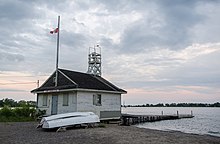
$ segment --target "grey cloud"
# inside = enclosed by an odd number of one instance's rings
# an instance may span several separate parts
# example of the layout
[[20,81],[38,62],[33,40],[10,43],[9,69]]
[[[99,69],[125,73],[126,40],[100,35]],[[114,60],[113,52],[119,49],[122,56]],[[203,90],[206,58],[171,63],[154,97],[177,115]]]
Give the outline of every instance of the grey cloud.
[[107,37],[103,37],[100,39],[100,43],[101,47],[105,48],[106,49],[113,49],[117,51],[118,47],[118,45],[114,44],[112,39]]
[[64,30],[60,33],[62,34],[60,37],[61,42],[62,40],[62,44],[72,47],[78,48],[82,47],[85,43],[87,43],[89,38],[85,35],[80,33],[66,32],[68,31]]
[[[1,33],[0,38],[0,56],[1,70],[6,71],[31,71],[29,66],[34,65],[30,62],[34,62],[37,65],[36,59],[32,59],[37,55],[38,59],[41,55],[39,55],[42,46],[46,47],[44,39],[46,39],[44,35],[40,37],[38,36],[42,34],[43,30],[36,26],[34,20],[38,20],[43,17],[44,14],[36,7],[37,5],[36,1],[25,1],[17,0],[13,1],[9,0],[10,1],[1,1],[0,6],[0,21],[1,25],[0,29]],[[40,43],[34,40],[42,41]],[[37,66],[33,68],[34,70]]]
[[107,9],[111,11],[115,11],[122,10],[122,12],[125,8],[125,7],[129,5],[130,2],[131,4],[131,1],[127,0],[129,1],[123,0],[120,1],[116,0],[109,0],[111,1],[107,0],[102,0],[104,1],[99,1],[104,4]]
[[37,11],[36,12],[32,6],[31,7],[29,1],[23,2],[22,2],[18,0],[13,0],[15,1],[10,0],[8,1],[1,2],[0,7],[0,19],[2,20],[7,19],[11,19],[9,20],[15,21],[23,19],[31,18],[35,15]]
[[8,61],[13,62],[19,62],[24,61],[24,56],[19,54],[10,53],[4,52],[0,52],[0,60],[6,62]]
[[[183,49],[188,46],[195,42],[201,42],[199,43],[210,42],[218,42],[219,40],[218,36],[220,27],[219,24],[219,13],[218,9],[220,2],[215,0],[209,1],[201,0],[203,1],[193,0],[188,1],[178,0],[155,0],[148,0],[150,1],[142,0],[133,1],[131,0],[120,0],[122,1],[113,0],[111,1],[106,0],[99,2],[104,4],[109,13],[119,15],[125,13],[129,13],[132,11],[140,12],[143,16],[143,18],[128,26],[125,30],[121,38],[121,43],[116,47],[120,48],[120,53],[126,53],[128,54],[145,52],[148,49],[153,49],[158,47],[163,48],[167,48],[175,50]],[[161,26],[154,27],[155,24],[161,24]],[[213,7],[208,7],[207,5],[213,5]],[[212,8],[213,10],[206,9],[208,8]],[[162,20],[158,21],[158,18]]]
[[162,58],[150,58],[152,59],[147,58],[144,60],[142,61],[147,65],[151,65],[160,66],[164,66],[169,67],[171,65],[181,65],[181,61],[182,62],[185,60],[178,58],[173,58],[166,57]]
[[[120,80],[119,79],[118,84],[123,86],[126,88],[135,88],[139,89],[139,88],[152,90],[157,89],[167,89],[166,91],[170,91],[167,88],[171,90],[177,90],[176,86],[180,86],[179,90],[180,89],[184,89],[185,85],[187,89],[193,86],[199,86],[211,88],[207,90],[196,89],[192,91],[200,93],[211,93],[211,89],[217,90],[220,86],[220,62],[219,64],[220,50],[212,53],[199,56],[195,58],[186,61],[181,59],[161,57],[157,58],[147,58],[148,55],[146,55],[146,59],[140,62],[142,64],[137,68],[142,71],[148,67],[153,65],[153,67],[160,70],[151,75],[147,74],[140,73],[140,77],[138,74],[139,73],[132,70],[136,69],[131,67],[131,70],[127,71],[127,72],[122,69],[110,69],[112,70],[111,74],[116,74],[117,76],[123,73],[123,77],[126,77],[127,74],[129,74],[131,78]],[[141,67],[143,64],[143,70]],[[138,77],[135,80],[134,77]]]
[[85,24],[81,22],[80,22],[75,18],[73,18],[73,22],[74,22],[78,25],[85,27]]
[[0,8],[0,21],[1,25],[0,29],[1,33],[0,38],[0,49],[10,52],[14,51],[19,52],[23,50],[24,50],[24,46],[26,43],[30,43],[31,40],[27,37],[23,37],[19,34],[26,33],[32,33],[37,35],[38,31],[35,26],[33,21],[31,20],[35,19],[39,19],[43,14],[40,11],[36,9],[35,4],[31,1],[22,1],[16,0],[14,1],[11,0],[7,1],[1,1]]
[[201,1],[198,3],[197,10],[200,14],[204,15],[204,20],[193,28],[192,33],[192,38],[195,43],[203,43],[218,42],[220,41],[219,37],[220,33],[220,27],[219,22],[220,24],[220,14],[219,16],[220,11],[219,6],[220,8],[220,1],[218,0],[214,0],[210,1]]
[[155,0],[134,0],[136,1],[132,0],[119,0],[121,1],[115,0],[104,0],[100,1],[97,1],[97,3],[102,3],[108,11],[109,11],[114,14],[123,13],[132,12],[130,11],[135,10],[139,11],[146,10],[150,5],[151,7],[153,3],[154,5]]
[[[141,12],[144,16],[143,18],[127,28],[124,33],[122,39],[121,46],[121,51],[126,53],[143,52],[147,49],[152,49],[156,47],[168,48],[176,50],[184,48],[192,43],[191,31],[189,30],[194,26],[202,20],[203,16],[195,12],[196,2],[192,0],[190,3],[179,1],[160,1],[155,4],[157,8],[153,9],[158,15],[162,16],[162,20],[163,24],[157,28],[151,27],[151,21],[155,21],[155,18],[149,18],[144,14],[150,12],[146,10]],[[157,22],[160,23],[160,21]]]
[[19,54],[6,52],[0,51],[0,62],[1,68],[0,66],[0,71],[18,70],[25,60],[25,57],[23,55]]
[[200,85],[204,86],[208,85],[211,86],[215,86],[219,87],[220,85],[219,72],[220,74],[220,64],[218,63],[219,55],[220,57],[220,52],[215,52],[217,53],[212,53],[204,56],[200,56],[194,59],[193,59],[186,63],[179,66],[180,67],[173,68],[171,67],[165,70],[158,74],[158,79],[169,79],[167,80],[172,81],[177,85]]

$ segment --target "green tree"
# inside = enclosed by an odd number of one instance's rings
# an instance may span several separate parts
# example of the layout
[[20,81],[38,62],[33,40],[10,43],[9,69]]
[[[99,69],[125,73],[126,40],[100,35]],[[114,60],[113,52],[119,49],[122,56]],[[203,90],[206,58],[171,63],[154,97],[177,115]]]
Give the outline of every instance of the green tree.
[[12,107],[16,107],[17,106],[17,102],[12,99],[5,98],[7,99],[3,99],[4,105]]

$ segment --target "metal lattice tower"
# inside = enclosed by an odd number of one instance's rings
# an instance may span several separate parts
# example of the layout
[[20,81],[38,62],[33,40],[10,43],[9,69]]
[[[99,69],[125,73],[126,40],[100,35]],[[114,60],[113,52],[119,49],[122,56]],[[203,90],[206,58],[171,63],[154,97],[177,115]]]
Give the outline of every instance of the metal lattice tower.
[[87,73],[95,75],[101,76],[101,47],[98,45],[93,46],[95,47],[89,47],[88,62],[88,69]]

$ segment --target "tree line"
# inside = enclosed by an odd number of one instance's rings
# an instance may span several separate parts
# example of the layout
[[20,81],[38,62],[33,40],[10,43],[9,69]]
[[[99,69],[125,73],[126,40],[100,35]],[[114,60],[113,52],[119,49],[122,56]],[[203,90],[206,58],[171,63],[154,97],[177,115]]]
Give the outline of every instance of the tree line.
[[134,105],[122,105],[122,107],[220,107],[220,103],[218,102],[212,104],[204,103],[175,103],[167,104],[169,103],[164,104],[162,103],[154,104],[150,104]]
[[0,107],[8,106],[9,107],[21,107],[25,106],[34,107],[36,106],[36,102],[34,101],[26,101],[24,100],[16,101],[12,99],[7,98],[5,99],[0,100]]

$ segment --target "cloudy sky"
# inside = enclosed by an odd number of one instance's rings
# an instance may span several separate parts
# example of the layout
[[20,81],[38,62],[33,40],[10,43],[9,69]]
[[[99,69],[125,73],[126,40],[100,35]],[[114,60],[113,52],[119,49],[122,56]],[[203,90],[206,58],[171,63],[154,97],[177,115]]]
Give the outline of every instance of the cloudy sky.
[[93,46],[98,43],[102,48],[102,76],[118,86],[128,91],[128,94],[123,95],[123,101],[127,104],[186,102],[206,102],[210,103],[220,101],[220,0],[112,0],[76,0],[72,1],[68,0],[34,0],[30,1],[24,0],[0,0],[0,99],[8,97],[17,100],[36,100],[36,96],[29,92],[37,86],[37,80],[39,80],[41,85],[55,69],[56,49],[56,35],[52,35],[48,32],[57,26],[57,16],[61,15],[60,46],[60,60],[59,67],[72,70],[83,72],[87,71],[88,48]]

